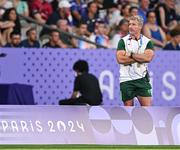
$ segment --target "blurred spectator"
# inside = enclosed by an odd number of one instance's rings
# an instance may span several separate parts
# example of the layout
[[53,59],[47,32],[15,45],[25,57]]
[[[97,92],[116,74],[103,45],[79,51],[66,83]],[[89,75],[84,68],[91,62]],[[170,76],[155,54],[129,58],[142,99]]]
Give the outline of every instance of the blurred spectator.
[[1,39],[0,40],[2,45],[5,45],[7,42],[8,40],[10,43],[10,33],[12,32],[15,25],[12,21],[0,21],[0,29]]
[[59,8],[58,7],[59,0],[49,0],[49,4],[50,2],[53,9],[53,11],[55,11]]
[[[78,27],[76,32],[76,36],[77,35],[83,38],[88,39],[90,38],[87,36],[87,24],[83,22],[81,22]],[[94,47],[90,44],[82,40],[76,39],[74,39],[74,41],[76,45],[77,48],[83,49],[96,48]]]
[[[26,1],[18,0],[13,0],[13,4],[14,8],[16,8],[17,13],[22,15],[26,17],[29,17],[29,10],[28,5]],[[20,22],[22,26],[25,26],[27,24],[26,20],[25,20],[22,18],[20,18]]]
[[14,31],[10,33],[10,42],[9,42],[3,47],[15,47],[13,48],[17,47],[21,47],[21,43],[20,45],[21,41],[21,36],[19,32]]
[[[67,20],[68,24],[68,25],[72,25],[72,18],[70,10],[71,4],[66,0],[61,0],[58,5],[59,8],[51,14],[46,23],[46,24],[51,26],[55,28],[56,26],[57,28],[57,21],[61,19],[63,19]],[[50,31],[46,28],[43,28],[43,29],[40,34],[40,36],[42,36],[46,34],[49,34]]]
[[23,47],[30,48],[40,48],[40,44],[37,40],[37,32],[35,28],[29,28],[31,29],[27,30],[26,34],[27,38],[28,39],[26,39],[21,42],[21,46]]
[[29,10],[28,5],[26,1],[18,0],[13,0],[13,4],[14,8],[16,8],[17,13],[27,17],[29,16]]
[[96,24],[96,26],[95,33],[94,33],[90,36],[90,40],[100,45],[102,45],[106,47],[110,47],[109,37],[106,35],[106,30],[105,23],[102,21],[98,21]]
[[164,50],[180,50],[180,25],[177,26],[177,27],[170,31],[170,34],[172,38],[171,41],[170,40],[164,48]]
[[122,18],[121,13],[120,15],[120,10],[118,9],[117,4],[113,3],[108,7],[108,13],[107,11],[108,15],[109,26],[113,29],[119,24],[119,22]]
[[71,11],[73,19],[73,25],[78,26],[78,25],[80,22],[82,18],[82,14],[83,14],[85,10],[85,6],[83,2],[81,1],[83,0],[72,0],[71,7]]
[[127,2],[126,4],[122,5],[121,11],[121,15],[123,18],[128,20],[130,16],[130,6]]
[[130,16],[137,16],[138,14],[138,7],[134,6],[132,6],[131,8],[130,6],[129,13],[130,11]]
[[37,20],[38,22],[38,23],[42,24],[46,23],[46,22],[51,14],[52,14],[53,10],[52,11],[52,6],[47,2],[45,1],[47,0],[29,0],[28,3],[29,4],[30,16]]
[[[67,20],[64,19],[60,19],[57,23],[57,28],[61,30],[66,33],[67,33],[71,32],[72,34],[72,30],[70,26],[68,26],[68,24]],[[60,33],[60,39],[64,44],[65,46],[66,44],[67,49],[69,47],[70,48],[71,47],[75,47],[75,43],[74,45],[72,38],[69,36],[63,33]]]
[[95,25],[99,18],[98,17],[97,8],[97,4],[94,2],[89,2],[87,8],[87,9],[83,15],[82,14],[82,18],[83,22],[86,22],[88,27],[88,31],[91,33],[94,32],[95,28]]
[[103,7],[103,0],[93,0],[97,5],[98,10],[102,9]]
[[152,10],[150,9],[155,9],[159,3],[159,1],[162,1],[160,0],[150,0],[149,9]]
[[138,0],[118,0],[118,3],[122,5],[126,4],[127,3],[132,4],[130,5],[134,6],[138,5]]
[[164,3],[161,3],[157,6],[156,11],[157,21],[158,25],[160,25],[164,31],[168,31],[174,29],[176,27],[177,23],[177,15],[175,11],[175,5],[174,0],[165,0]]
[[[0,0],[0,7],[3,7],[1,8],[0,9],[0,17],[1,19],[5,11],[5,9],[8,9],[13,7],[13,5],[12,1],[6,0]],[[3,10],[3,8],[4,8],[4,9]]]
[[20,23],[19,18],[18,16],[15,8],[9,8],[8,10],[7,8],[2,18],[2,21],[10,21],[14,23],[15,25],[13,29],[14,30],[17,32],[21,33],[21,27]]
[[58,20],[62,19],[66,19],[67,20],[69,25],[72,25],[72,18],[70,10],[71,4],[66,0],[61,0],[58,5],[59,8],[51,14],[52,15],[48,18],[47,23],[49,25],[56,25]]
[[2,21],[5,22],[9,22],[10,26],[9,24],[9,28],[7,28],[1,29],[3,36],[3,37],[6,42],[10,42],[10,33],[13,31],[18,32],[21,36],[21,27],[20,23],[19,18],[18,16],[15,8],[8,8],[10,9],[6,9],[5,13],[3,15]]
[[149,0],[139,0],[140,4],[140,7],[138,11],[138,15],[139,15],[144,19],[144,23],[146,23],[146,15],[149,9],[149,4],[150,4]]
[[155,49],[159,49],[163,48],[166,44],[166,36],[165,32],[161,29],[161,27],[156,24],[156,15],[154,11],[149,11],[147,14],[147,22],[144,26],[143,31],[144,35],[151,39],[154,43],[155,47]]
[[111,43],[111,47],[113,48],[117,48],[119,40],[128,34],[129,29],[128,26],[129,22],[127,21],[129,20],[123,19],[119,22],[118,29],[118,33],[113,36]]
[[66,48],[66,47],[62,42],[60,39],[60,35],[58,31],[54,30],[52,30],[50,34],[50,37],[49,42],[46,43],[42,46],[45,48]]

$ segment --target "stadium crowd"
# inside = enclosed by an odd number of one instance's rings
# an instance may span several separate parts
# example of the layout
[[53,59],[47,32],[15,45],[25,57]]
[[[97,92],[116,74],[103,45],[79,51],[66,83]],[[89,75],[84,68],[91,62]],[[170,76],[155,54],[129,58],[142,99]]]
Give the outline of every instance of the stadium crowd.
[[[63,33],[66,32],[82,37],[103,46],[110,48],[117,48],[117,44],[120,38],[121,38],[128,34],[128,20],[131,15],[139,15],[143,17],[144,21],[143,34],[152,39],[156,50],[165,49],[180,50],[180,0],[27,0],[29,1],[21,0],[0,0],[0,47],[20,47],[37,48],[41,47],[48,48],[46,47],[57,48],[79,48],[84,49],[95,48],[97,47],[82,40],[71,37]],[[18,14],[35,19],[39,25],[30,22],[19,16]],[[42,24],[46,24],[52,27],[53,30],[40,26]],[[57,29],[59,29],[63,32],[58,32]]]

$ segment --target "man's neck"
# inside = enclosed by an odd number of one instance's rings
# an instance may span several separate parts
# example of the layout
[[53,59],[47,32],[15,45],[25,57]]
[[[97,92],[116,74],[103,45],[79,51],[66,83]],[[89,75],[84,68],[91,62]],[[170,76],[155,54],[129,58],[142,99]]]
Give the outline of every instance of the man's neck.
[[131,35],[131,38],[134,40],[139,40],[141,36],[141,34],[137,34],[135,35]]

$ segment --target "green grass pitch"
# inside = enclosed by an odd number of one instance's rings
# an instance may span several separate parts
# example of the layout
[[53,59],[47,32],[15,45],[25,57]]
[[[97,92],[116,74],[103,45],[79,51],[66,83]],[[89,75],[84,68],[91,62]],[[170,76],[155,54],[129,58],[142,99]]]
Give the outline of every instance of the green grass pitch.
[[12,149],[19,150],[52,150],[104,150],[102,149],[109,150],[173,150],[177,149],[180,150],[180,146],[163,146],[144,146],[126,145],[0,145],[0,149],[7,150],[14,150]]

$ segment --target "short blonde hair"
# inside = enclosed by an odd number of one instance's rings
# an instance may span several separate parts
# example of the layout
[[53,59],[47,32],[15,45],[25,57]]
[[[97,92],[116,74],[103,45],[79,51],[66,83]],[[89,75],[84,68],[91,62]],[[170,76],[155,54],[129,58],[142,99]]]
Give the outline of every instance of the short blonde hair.
[[140,26],[143,26],[144,19],[140,16],[138,15],[134,16],[132,16],[128,19],[130,20],[128,21],[133,20],[137,21]]

